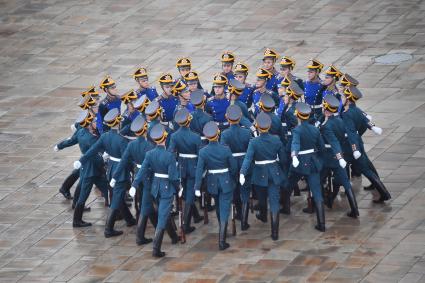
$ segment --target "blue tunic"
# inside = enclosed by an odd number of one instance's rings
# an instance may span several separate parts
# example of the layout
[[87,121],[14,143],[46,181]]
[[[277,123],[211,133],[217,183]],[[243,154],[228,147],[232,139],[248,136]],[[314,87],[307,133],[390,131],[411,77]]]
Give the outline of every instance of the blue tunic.
[[219,123],[223,123],[227,122],[225,115],[227,109],[230,104],[230,103],[229,99],[225,98],[226,97],[219,99],[214,97],[207,102],[206,107],[207,112],[211,114],[214,121]]
[[100,134],[109,130],[109,127],[103,124],[103,118],[107,113],[109,111],[112,109],[117,108],[120,112],[121,110],[121,100],[118,98],[112,101],[110,101],[107,97],[100,102],[97,114],[96,115],[96,123],[97,129]]
[[164,122],[168,122],[173,121],[174,115],[175,110],[178,104],[179,104],[179,100],[175,97],[171,95],[167,98],[163,96],[161,96],[157,98],[159,103],[163,110],[163,120]]
[[158,95],[156,88],[152,87],[150,87],[146,89],[140,89],[136,92],[138,97],[140,98],[142,95],[146,95],[147,98],[151,101],[152,101],[159,96]]

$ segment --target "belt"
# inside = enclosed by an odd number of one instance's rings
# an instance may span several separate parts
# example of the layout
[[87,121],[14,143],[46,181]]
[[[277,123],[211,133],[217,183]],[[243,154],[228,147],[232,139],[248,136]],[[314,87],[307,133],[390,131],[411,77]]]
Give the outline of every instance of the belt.
[[197,155],[195,154],[187,154],[179,153],[179,157],[186,158],[197,158]]
[[137,139],[137,137],[133,136],[124,136],[126,139],[133,140]]
[[154,176],[160,178],[165,178],[165,179],[169,178],[169,175],[168,174],[154,173]]
[[260,161],[255,161],[255,164],[258,165],[264,165],[274,163],[278,160],[262,160]]
[[240,152],[238,153],[233,153],[232,155],[235,157],[245,156],[246,154],[246,152]]
[[136,164],[136,167],[140,169],[141,168],[141,164]]
[[329,144],[325,144],[325,148],[331,148],[331,145]]
[[286,125],[287,127],[287,123],[281,123],[281,125],[285,127]]
[[315,152],[314,149],[310,149],[306,150],[300,151],[298,153],[299,155],[303,155],[313,153]]
[[208,170],[208,173],[212,174],[216,174],[225,173],[229,171],[229,169],[227,168],[223,168],[225,169],[218,169],[212,170]]
[[109,159],[112,161],[119,162],[122,160],[120,158],[116,158],[112,156],[109,156]]
[[315,109],[322,108],[322,104],[318,104],[320,105],[312,105],[311,108]]

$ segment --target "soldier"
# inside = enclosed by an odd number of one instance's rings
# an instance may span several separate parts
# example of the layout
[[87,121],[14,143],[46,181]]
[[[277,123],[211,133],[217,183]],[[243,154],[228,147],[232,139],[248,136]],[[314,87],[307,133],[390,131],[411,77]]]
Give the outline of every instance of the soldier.
[[155,257],[164,257],[166,253],[161,251],[162,242],[165,228],[172,233],[172,243],[174,244],[178,242],[178,237],[175,231],[172,227],[170,215],[173,200],[179,180],[178,172],[176,166],[175,158],[174,154],[166,150],[165,143],[168,134],[163,125],[157,123],[150,132],[150,137],[156,144],[155,148],[147,152],[138,175],[140,174],[143,178],[152,180],[151,183],[151,193],[158,209],[158,219],[153,242],[153,250],[152,255]]
[[233,53],[228,51],[224,51],[221,56],[222,68],[222,74],[226,77],[228,81],[235,78],[235,77],[232,70],[235,59],[235,57]]
[[218,125],[220,129],[228,128],[228,122],[226,121],[225,114],[227,108],[230,104],[230,100],[226,97],[225,88],[228,82],[227,77],[222,74],[215,74],[213,80],[213,90],[214,96],[209,99],[206,105],[207,112],[211,114],[213,119]]
[[[171,74],[167,73],[160,76],[159,80],[163,93],[159,96],[157,98],[157,102],[158,100],[159,104],[163,110],[163,113],[162,118],[163,122],[172,122],[175,109],[178,103],[178,99],[172,94],[172,89],[175,84],[175,83]],[[171,125],[171,123],[168,124]]]
[[158,95],[157,91],[155,87],[150,87],[149,81],[148,78],[148,74],[146,68],[141,67],[134,72],[133,77],[137,83],[138,83],[139,87],[136,92],[137,96],[140,97],[144,95],[151,101],[153,101]]
[[145,111],[146,107],[150,104],[150,100],[149,99],[146,95],[142,95],[133,103],[133,107],[139,112],[139,116],[143,116],[145,119]]
[[230,245],[226,242],[227,224],[231,206],[234,187],[233,178],[231,177],[237,175],[237,167],[231,151],[228,147],[218,143],[220,131],[216,123],[211,121],[204,126],[203,133],[210,143],[200,150],[196,169],[195,188],[195,195],[199,197],[201,196],[200,189],[204,170],[207,170],[207,185],[208,191],[213,197],[217,207],[216,212],[219,223],[219,250],[226,250]]
[[103,123],[103,118],[109,110],[116,109],[120,111],[121,107],[121,101],[116,88],[116,84],[114,80],[110,76],[106,76],[102,81],[99,87],[106,93],[106,97],[100,102],[96,118],[97,128],[100,134],[102,134],[110,129]]
[[[324,170],[323,175],[326,176],[332,172],[337,184],[341,184],[344,188],[351,210],[351,211],[346,214],[350,217],[355,218],[359,215],[357,204],[353,190],[345,168],[347,164],[344,158],[345,153],[350,154],[350,147],[346,137],[346,132],[344,123],[339,116],[338,110],[340,102],[336,97],[331,94],[329,94],[324,97],[323,104],[323,110],[325,117],[325,119],[320,128],[320,130],[324,140],[326,149],[323,155]],[[336,193],[340,190],[338,188],[334,188]],[[333,201],[334,196],[331,196],[330,200]]]
[[319,121],[322,115],[322,100],[324,87],[319,76],[320,73],[323,68],[323,64],[316,59],[311,59],[307,66],[308,72],[307,70],[308,79],[304,82],[305,102],[310,105],[313,110],[313,115],[311,115],[311,121],[315,122]]
[[259,106],[260,110],[267,114],[271,119],[272,122],[269,131],[270,134],[278,136],[282,141],[284,138],[281,120],[278,116],[273,113],[274,107],[275,107],[275,103],[273,99],[270,95],[266,94],[263,94],[260,99]]
[[198,90],[203,90],[206,97],[209,97],[209,93],[203,89],[201,84],[200,83],[198,73],[194,71],[190,71],[184,76],[184,80],[188,87],[191,93],[192,93]]
[[200,135],[190,130],[189,126],[192,118],[188,110],[184,108],[179,110],[178,110],[175,116],[175,122],[179,124],[180,128],[171,136],[170,143],[168,149],[169,151],[177,153],[178,159],[178,169],[180,173],[181,183],[182,187],[179,192],[179,197],[184,196],[185,203],[183,216],[184,232],[188,234],[194,231],[195,227],[190,226],[192,216],[198,216],[194,221],[196,224],[204,219],[199,216],[199,212],[192,213],[197,209],[195,205],[195,193],[194,189],[196,165],[197,164],[198,152],[201,145],[201,140]]
[[179,58],[177,61],[176,66],[180,75],[180,80],[184,81],[182,82],[187,82],[185,81],[185,77],[191,70],[191,61],[189,58],[183,57],[184,58]]
[[257,79],[256,84],[256,89],[253,94],[252,97],[253,102],[254,106],[254,116],[256,116],[259,112],[260,111],[259,106],[260,99],[263,94],[265,94],[272,95],[273,99],[278,101],[278,99],[277,95],[273,96],[273,93],[266,88],[266,86],[268,82],[272,77],[272,73],[266,70],[266,69],[261,68],[257,71],[256,75]]
[[127,139],[119,134],[119,127],[122,117],[117,109],[112,109],[105,115],[104,120],[107,126],[111,128],[109,132],[102,134],[98,141],[81,157],[79,161],[74,161],[74,168],[78,169],[81,165],[83,163],[90,159],[99,152],[106,152],[109,156],[107,172],[107,176],[110,181],[110,185],[113,189],[113,193],[109,212],[106,221],[104,235],[107,238],[120,235],[124,232],[114,230],[114,225],[119,211],[126,221],[128,228],[136,224],[136,222],[126,204],[124,200],[125,194],[130,184],[130,168],[124,169],[117,179],[113,178],[126,148],[128,143]]
[[336,97],[340,102],[340,104],[338,108],[338,113],[340,113],[342,109],[341,94],[340,94],[336,85],[342,74],[334,65],[330,65],[326,71],[325,72],[325,77],[322,84],[326,87],[323,92],[323,98],[330,94]]
[[178,97],[179,102],[175,109],[175,113],[174,114],[179,110],[184,108],[188,110],[189,112],[193,112],[194,111],[194,107],[190,102],[190,95],[191,93],[185,82],[179,79],[175,84],[172,89],[172,92],[174,96]]
[[267,222],[267,196],[269,200],[271,219],[271,237],[274,241],[278,239],[279,220],[279,203],[280,187],[287,181],[282,170],[286,165],[286,159],[284,149],[282,143],[278,137],[273,135],[269,134],[272,122],[269,116],[264,113],[259,113],[256,118],[255,125],[260,133],[260,135],[250,141],[240,172],[240,184],[244,185],[247,173],[252,163],[254,163],[252,170],[252,174],[251,181],[257,191],[257,195],[259,199],[259,212],[256,216],[261,222]]
[[266,89],[273,92],[277,87],[276,86],[278,82],[277,80],[278,72],[275,68],[274,65],[278,58],[279,58],[279,54],[274,50],[269,48],[266,48],[263,54],[263,69],[271,73],[271,76],[269,80],[267,80],[266,87]]
[[[322,166],[319,156],[325,149],[323,140],[318,129],[309,123],[308,121],[312,111],[311,107],[307,103],[298,102],[296,105],[296,115],[299,121],[299,125],[294,129],[292,131],[292,140],[291,149],[292,165],[290,169],[290,175],[289,179],[290,183],[290,189],[294,188],[296,182],[303,176],[305,177],[314,199],[317,217],[317,225],[314,227],[321,232],[325,232],[325,221],[323,199],[321,190],[320,173]],[[290,202],[289,198],[291,191],[287,194],[288,200],[284,203],[289,206]],[[290,213],[290,207],[284,208]]]
[[239,100],[240,95],[244,93],[245,85],[239,81],[235,79],[231,79],[229,83],[230,104],[233,105],[237,105],[241,109],[243,116],[240,120],[240,124],[245,127],[248,128],[252,128],[253,131],[255,131],[255,127],[252,126],[252,120],[247,107],[246,104]]
[[197,90],[199,91],[192,92],[191,95],[190,100],[191,98],[191,103],[195,106],[195,110],[192,114],[192,120],[190,124],[190,126],[191,130],[201,135],[201,140],[206,141],[206,139],[203,135],[203,128],[205,124],[212,120],[212,117],[204,111],[204,109],[206,98],[201,90]]
[[239,100],[243,102],[247,107],[248,108],[250,108],[252,104],[252,98],[253,92],[256,90],[255,85],[251,85],[247,83],[246,84],[246,80],[248,75],[249,67],[244,63],[240,62],[235,65],[234,69],[234,73],[235,79],[236,79],[240,82],[246,86],[243,90],[243,91],[239,97]]
[[172,131],[168,125],[173,125],[170,123],[163,123],[162,118],[163,110],[158,101],[153,101],[146,107],[145,112],[146,118],[148,122],[148,138],[150,138],[150,132],[155,125],[161,123],[159,124],[163,124],[168,134],[167,137],[166,142],[167,147],[168,145],[169,139],[171,135],[170,135]]
[[382,134],[382,129],[378,127],[373,123],[369,121],[362,111],[356,105],[356,101],[364,95],[354,86],[351,86],[345,89],[343,100],[344,109],[342,113],[342,117],[345,124],[349,141],[352,149],[354,160],[354,164],[368,180],[372,183],[374,188],[379,192],[380,198],[372,202],[382,203],[392,197],[380,179],[366,153],[361,135],[364,133],[365,129],[369,129],[378,135]]
[[121,124],[120,134],[127,137],[129,139],[135,139],[135,137],[133,133],[130,128],[131,126],[132,121],[141,113],[134,108],[134,102],[139,98],[134,90],[130,90],[121,96],[121,100],[127,107],[122,116],[123,116],[123,120]]
[[276,110],[276,114],[280,117],[281,117],[286,105],[285,102],[285,97],[287,86],[288,88],[291,84],[292,82],[286,75],[281,81],[279,85],[278,84],[279,103],[278,107]]
[[[85,203],[90,194],[93,184],[95,184],[101,191],[106,203],[108,202],[108,182],[107,182],[103,167],[104,164],[102,158],[98,153],[91,158],[82,163],[82,168],[75,168],[80,170],[80,181],[81,191],[76,202],[73,220],[73,227],[84,227],[91,226],[91,224],[82,220]],[[74,133],[72,137],[56,145],[54,150],[56,151],[78,144],[83,155],[89,150],[90,146],[98,140],[98,137],[96,129],[96,124],[93,120],[94,116],[89,110],[83,110],[78,117],[76,122],[80,124],[81,128]]]
[[[246,154],[246,150],[251,139],[251,134],[249,129],[243,128],[239,125],[241,118],[243,117],[241,109],[238,105],[232,105],[227,108],[226,115],[227,120],[229,121],[230,127],[222,132],[220,143],[229,146],[233,156],[235,158],[237,165],[237,172],[241,170],[242,163]],[[249,229],[250,225],[248,224],[249,200],[251,193],[250,171],[249,169],[246,178],[248,180],[243,186],[239,184],[237,179],[234,180],[236,185],[233,196],[233,198],[238,214],[241,219],[241,230],[244,231]]]
[[302,89],[304,88],[303,81],[299,78],[293,75],[292,72],[295,67],[296,63],[295,60],[287,56],[284,56],[281,61],[280,64],[280,72],[278,77],[277,78],[277,86],[286,76],[289,80],[293,81],[298,84],[298,86]]

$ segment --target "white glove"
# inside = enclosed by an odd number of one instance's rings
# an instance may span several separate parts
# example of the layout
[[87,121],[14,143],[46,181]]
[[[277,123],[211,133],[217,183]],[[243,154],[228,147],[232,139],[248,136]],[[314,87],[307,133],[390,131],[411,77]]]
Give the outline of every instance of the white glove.
[[74,161],[73,165],[74,169],[78,169],[77,170],[81,168],[81,163],[78,159],[77,161]]
[[356,158],[356,160],[361,157],[361,153],[357,150],[353,152],[353,156],[355,160]]
[[378,135],[381,135],[383,131],[382,132],[382,128],[375,126],[374,126],[371,128],[374,133]]
[[315,127],[317,127],[317,128],[322,124],[318,121],[315,122]]
[[114,187],[116,183],[116,181],[113,177],[110,182],[110,187],[113,188],[114,188]]
[[196,198],[197,197],[201,197],[201,193],[200,190],[196,190],[195,193]]
[[129,195],[132,197],[134,197],[136,193],[136,188],[132,186],[129,191]]
[[109,158],[110,157],[108,153],[104,152],[102,156],[102,157],[105,163]]
[[346,167],[347,163],[342,157],[340,160],[339,158],[339,165],[344,169]]
[[72,132],[75,132],[77,130],[74,124],[73,123],[70,127]]
[[367,114],[366,113],[366,118],[370,121],[372,121],[372,116]]
[[59,150],[58,146],[56,145],[55,145],[53,150],[55,151],[53,152],[58,152]]
[[[183,187],[181,187],[178,193],[178,197],[181,198],[183,194]],[[196,190],[195,193],[196,195]]]
[[294,168],[298,167],[299,163],[299,161],[297,157],[298,156],[293,156],[292,159],[292,164]]
[[245,176],[242,174],[240,174],[239,181],[241,185],[244,185],[245,181]]

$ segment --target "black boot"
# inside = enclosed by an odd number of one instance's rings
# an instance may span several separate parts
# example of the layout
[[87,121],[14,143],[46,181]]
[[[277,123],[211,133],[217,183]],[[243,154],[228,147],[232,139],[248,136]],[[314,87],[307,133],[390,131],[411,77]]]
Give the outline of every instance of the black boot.
[[364,186],[363,189],[366,191],[371,191],[375,189],[374,185],[372,183],[368,186]]
[[298,183],[295,183],[293,188],[293,192],[294,196],[300,196],[301,194],[301,192],[299,188]]
[[324,206],[323,202],[315,202],[317,219],[317,224],[315,227],[318,231],[325,232],[325,217]]
[[189,234],[195,230],[195,227],[191,226],[190,227],[191,222],[192,210],[192,205],[188,205],[185,205],[183,214],[184,232],[187,234]]
[[356,218],[360,215],[359,214],[358,208],[355,196],[352,190],[346,190],[346,194],[351,210],[351,211],[347,213],[347,216],[354,218]]
[[156,228],[157,224],[158,216],[156,212],[152,212],[154,213],[149,214],[149,216],[148,216],[150,221],[152,225]]
[[69,200],[72,199],[72,194],[71,196],[70,190],[73,185],[79,178],[79,170],[73,170],[71,174],[65,179],[59,191],[65,198]]
[[164,231],[163,229],[157,230],[159,229],[156,229],[153,241],[153,249],[152,256],[155,257],[164,257],[166,253],[161,251],[162,240],[163,242]]
[[379,193],[380,194],[380,198],[377,200],[373,200],[374,203],[382,203],[387,200],[391,199],[391,196],[385,186],[377,175],[373,174],[372,178],[370,180],[374,185],[374,186]]
[[195,224],[198,223],[199,223],[204,220],[204,217],[200,215],[198,210],[195,204],[192,205],[192,210],[193,220]]
[[104,233],[105,238],[108,238],[121,235],[122,233],[123,235],[123,231],[120,231],[114,230],[114,226],[116,218],[117,213],[118,215],[118,210],[114,209],[109,209],[106,221]]
[[136,225],[136,221],[132,214],[131,213],[128,207],[125,203],[122,203],[120,207],[120,211],[123,217],[126,222],[127,227],[130,227]]
[[302,209],[303,212],[309,214],[313,214],[315,211],[315,204],[314,199],[315,198],[311,197],[310,204],[307,205],[307,207]]
[[[83,211],[86,212],[90,212],[91,210],[91,208],[86,206],[85,205]],[[76,204],[74,202],[71,207],[73,208],[71,209],[75,209]]]
[[271,213],[271,237],[273,241],[279,240],[278,239],[279,221],[279,213],[277,212],[275,213]]
[[242,202],[242,207],[241,212],[242,216],[241,223],[241,230],[244,231],[248,230],[250,227],[250,225],[248,223],[249,207],[249,203],[248,202],[244,202],[243,204]]
[[230,245],[226,242],[227,230],[227,222],[219,222],[219,250],[224,250],[230,247]]
[[260,206],[259,209],[259,213],[256,214],[256,218],[262,222],[265,223],[267,222],[267,208],[262,206]]
[[93,225],[90,223],[86,222],[82,220],[83,212],[84,208],[84,204],[77,204],[74,210],[73,223],[73,227],[87,227]]
[[152,242],[152,239],[148,238],[145,238],[145,232],[147,224],[148,218],[148,217],[144,215],[140,217],[137,225],[136,236],[136,241],[137,245],[143,245]]
[[171,222],[175,220],[172,219],[172,216],[170,216],[168,222],[167,220],[166,229],[168,234],[171,239],[171,243],[173,244],[177,244],[179,240],[179,236],[178,236],[176,231],[174,227],[176,226]]
[[284,190],[282,194],[282,208],[280,209],[280,213],[288,215],[290,215],[290,199],[291,193],[289,191],[285,190]]

